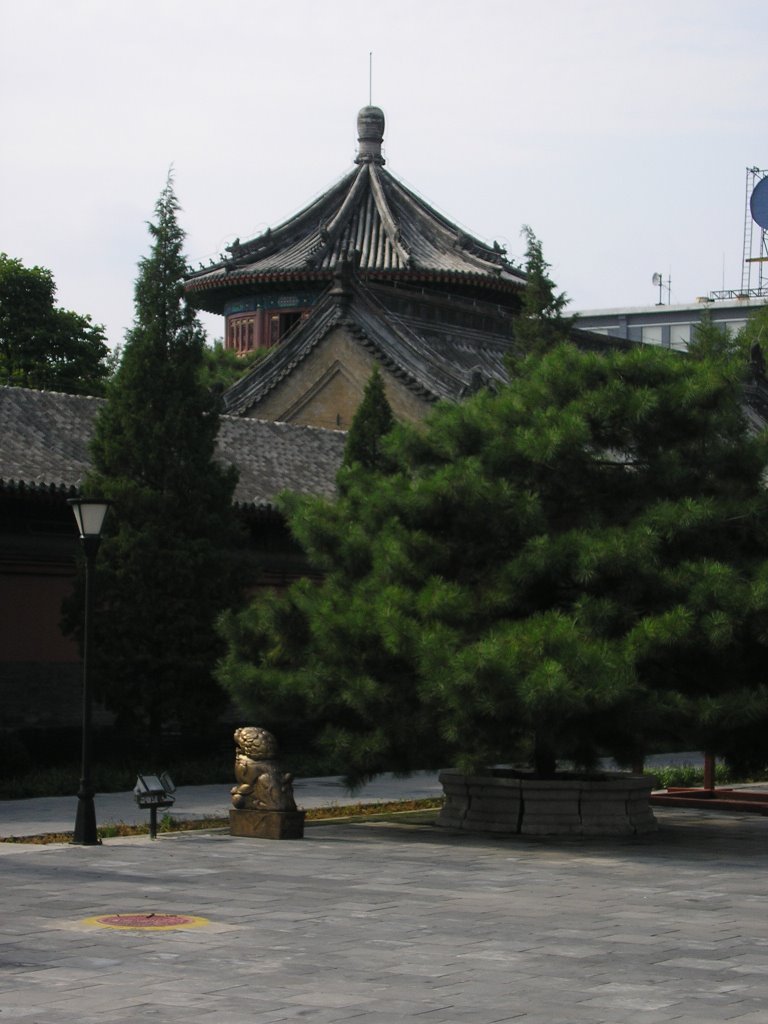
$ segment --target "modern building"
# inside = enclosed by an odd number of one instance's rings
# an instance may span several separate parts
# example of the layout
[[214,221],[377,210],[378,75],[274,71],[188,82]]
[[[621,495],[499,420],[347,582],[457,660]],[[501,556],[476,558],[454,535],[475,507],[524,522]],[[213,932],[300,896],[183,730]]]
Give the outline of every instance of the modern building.
[[611,337],[684,351],[695,336],[695,330],[706,310],[711,321],[734,336],[745,326],[750,315],[768,304],[768,188],[768,171],[749,166],[746,170],[741,284],[739,288],[712,291],[688,304],[664,304],[662,300],[665,287],[669,293],[670,285],[660,274],[653,274],[653,283],[659,287],[659,303],[652,306],[580,311],[578,322],[580,328]]
[[701,298],[690,304],[660,305],[579,311],[577,323],[579,328],[610,337],[660,346],[682,351],[686,350],[705,311],[715,324],[734,334],[744,327],[749,316],[757,310],[768,305],[768,296],[719,300]]

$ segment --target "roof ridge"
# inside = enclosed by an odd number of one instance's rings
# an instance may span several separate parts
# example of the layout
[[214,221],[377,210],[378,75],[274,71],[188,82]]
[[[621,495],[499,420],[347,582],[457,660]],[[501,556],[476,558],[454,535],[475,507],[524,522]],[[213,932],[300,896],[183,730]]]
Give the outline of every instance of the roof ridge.
[[332,248],[335,241],[349,221],[355,209],[359,195],[364,190],[365,182],[369,177],[368,168],[370,164],[364,163],[358,166],[356,176],[340,207],[332,218],[320,231],[320,242],[310,253],[306,260],[307,266],[315,266],[326,253]]
[[389,238],[391,244],[398,254],[405,268],[409,267],[411,260],[410,254],[402,243],[401,232],[394,219],[386,199],[381,181],[375,164],[372,163],[370,173],[371,187],[375,203],[385,231]]
[[285,421],[264,419],[259,417],[246,417],[228,413],[224,413],[219,416],[220,421],[225,421],[235,423],[239,426],[243,424],[255,424],[263,426],[286,428],[292,432],[300,431],[317,432],[323,434],[344,434],[348,431],[337,428],[323,427],[307,424],[296,424]]
[[50,389],[28,387],[23,385],[0,385],[0,391],[5,391],[20,392],[33,395],[50,395],[69,399],[94,401],[98,403],[102,403],[106,400],[103,396],[79,394],[74,394],[70,392],[58,391]]
[[433,202],[412,186],[386,169],[382,169],[382,174],[389,183],[405,195],[408,200],[428,212],[448,234],[455,230],[458,237],[463,237],[469,240],[488,254],[488,262],[492,262],[507,271],[525,277],[524,269],[517,267],[500,252],[494,249],[493,246],[463,226],[451,220],[447,213],[443,213]]

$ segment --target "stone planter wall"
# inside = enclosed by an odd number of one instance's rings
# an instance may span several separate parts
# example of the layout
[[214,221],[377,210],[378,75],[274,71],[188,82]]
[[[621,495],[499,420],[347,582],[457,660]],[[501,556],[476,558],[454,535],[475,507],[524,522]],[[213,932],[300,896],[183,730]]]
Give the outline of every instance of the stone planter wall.
[[539,835],[632,835],[655,831],[657,826],[649,801],[654,781],[651,777],[619,773],[601,773],[592,777],[566,776],[544,780],[520,773],[476,776],[467,776],[450,770],[439,773],[446,799],[437,821],[438,826],[476,832]]

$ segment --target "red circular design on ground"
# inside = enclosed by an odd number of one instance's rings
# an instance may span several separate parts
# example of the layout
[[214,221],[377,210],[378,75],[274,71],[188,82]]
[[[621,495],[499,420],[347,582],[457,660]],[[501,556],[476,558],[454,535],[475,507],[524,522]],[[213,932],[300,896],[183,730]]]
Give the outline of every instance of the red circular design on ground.
[[112,915],[102,916],[98,918],[99,923],[105,925],[140,928],[169,927],[193,923],[195,919],[191,917],[182,915],[156,914],[125,914],[123,915]]

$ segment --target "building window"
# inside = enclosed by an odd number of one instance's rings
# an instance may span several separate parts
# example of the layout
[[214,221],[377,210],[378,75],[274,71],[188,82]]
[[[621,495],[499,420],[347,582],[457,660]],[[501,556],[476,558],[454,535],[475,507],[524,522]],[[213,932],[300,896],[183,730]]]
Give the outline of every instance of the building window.
[[670,327],[670,348],[674,350],[687,350],[689,344],[691,339],[691,324],[672,324]]
[[291,310],[269,311],[258,310],[255,314],[232,316],[228,317],[227,328],[227,347],[241,355],[259,348],[272,347],[282,341],[283,337],[307,315],[307,309],[289,309]]
[[641,341],[645,344],[655,345],[660,346],[662,343],[662,327],[655,325],[651,326],[647,325],[641,328]]
[[728,335],[732,337],[739,333],[746,326],[747,320],[739,320],[737,321],[727,321],[722,324]]
[[276,345],[280,339],[280,314],[271,314],[269,322],[269,345],[272,346]]

